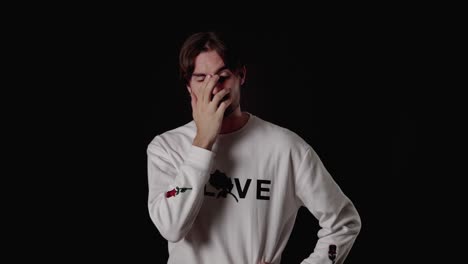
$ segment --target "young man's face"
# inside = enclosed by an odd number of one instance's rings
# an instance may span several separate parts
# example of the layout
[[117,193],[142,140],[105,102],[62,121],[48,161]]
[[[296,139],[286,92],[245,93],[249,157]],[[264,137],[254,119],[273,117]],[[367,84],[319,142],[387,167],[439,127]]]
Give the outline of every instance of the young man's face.
[[232,97],[232,102],[225,112],[225,116],[227,116],[240,106],[240,86],[244,83],[245,77],[245,70],[244,68],[237,73],[233,72],[226,67],[222,59],[216,51],[209,51],[207,52],[202,52],[196,57],[194,71],[188,85],[188,89],[197,97],[203,88],[204,82],[206,75],[219,75],[220,79],[214,88],[212,94],[214,95],[223,89],[227,88],[231,88],[231,92],[226,96]]

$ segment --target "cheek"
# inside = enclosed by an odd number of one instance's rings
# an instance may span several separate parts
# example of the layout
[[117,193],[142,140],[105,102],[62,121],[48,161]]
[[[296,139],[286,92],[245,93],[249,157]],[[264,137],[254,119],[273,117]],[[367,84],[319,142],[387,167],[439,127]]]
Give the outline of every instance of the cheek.
[[230,79],[232,80],[227,80],[223,85],[224,88],[230,88],[234,90],[239,88],[240,86],[240,81],[237,79]]
[[192,90],[192,92],[197,93],[199,92],[201,88],[199,87],[201,87],[200,83],[194,82],[190,82],[190,86]]

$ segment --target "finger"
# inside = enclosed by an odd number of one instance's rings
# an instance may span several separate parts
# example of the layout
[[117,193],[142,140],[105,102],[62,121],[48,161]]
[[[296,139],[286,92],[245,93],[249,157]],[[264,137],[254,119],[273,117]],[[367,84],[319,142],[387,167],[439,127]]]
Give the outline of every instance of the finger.
[[200,100],[201,99],[201,95],[200,93],[201,89],[200,88],[202,87],[187,86],[187,90],[189,91],[190,95],[194,97],[195,101],[196,102]]
[[198,97],[201,102],[204,102],[205,100],[205,90],[209,80],[211,79],[211,75],[207,74],[204,79],[200,87],[200,89],[198,89]]
[[203,91],[204,95],[203,94],[205,103],[209,103],[211,100],[211,95],[213,90],[216,85],[218,80],[219,80],[219,76],[218,75],[214,75],[210,77]]
[[230,93],[231,90],[228,88],[224,89],[223,89],[214,96],[211,102],[213,104],[217,107],[223,98],[225,98],[226,95]]
[[220,103],[218,109],[216,111],[219,115],[223,115],[228,106],[232,103],[232,99],[231,98],[227,99],[227,100]]

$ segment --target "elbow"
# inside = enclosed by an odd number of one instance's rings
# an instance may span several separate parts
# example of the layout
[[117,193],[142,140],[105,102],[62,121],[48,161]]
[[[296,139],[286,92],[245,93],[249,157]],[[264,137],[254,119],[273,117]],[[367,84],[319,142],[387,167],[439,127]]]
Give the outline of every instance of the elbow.
[[344,232],[348,234],[353,236],[357,236],[360,233],[362,225],[361,217],[360,216],[355,207],[348,207],[348,209],[344,215],[342,217],[339,225],[343,227],[344,228]]
[[171,221],[164,221],[153,213],[150,212],[150,217],[152,221],[158,230],[162,237],[163,237],[168,241],[174,243],[178,242],[183,239],[186,235],[187,233],[185,229],[180,225]]
[[360,233],[362,225],[362,223],[360,215],[356,211],[354,219],[354,221],[352,221],[352,225],[351,228],[357,236]]
[[183,239],[185,237],[186,233],[180,231],[175,229],[169,230],[161,228],[158,228],[159,231],[162,237],[163,237],[168,241],[172,243],[176,243]]

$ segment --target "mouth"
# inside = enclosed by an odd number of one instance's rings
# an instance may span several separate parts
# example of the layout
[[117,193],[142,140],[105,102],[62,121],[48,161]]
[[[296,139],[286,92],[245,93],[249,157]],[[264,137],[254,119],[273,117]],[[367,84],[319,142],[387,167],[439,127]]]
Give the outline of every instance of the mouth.
[[230,97],[230,95],[228,94],[224,96],[221,100],[221,102],[223,102],[229,99]]

